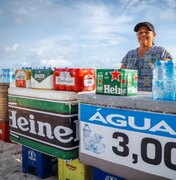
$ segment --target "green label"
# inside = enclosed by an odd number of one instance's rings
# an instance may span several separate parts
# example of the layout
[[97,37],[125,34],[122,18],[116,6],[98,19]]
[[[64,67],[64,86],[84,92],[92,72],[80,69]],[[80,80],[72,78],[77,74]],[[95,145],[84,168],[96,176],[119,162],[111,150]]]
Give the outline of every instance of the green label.
[[8,96],[9,104],[14,104],[14,103],[19,106],[26,107],[30,108],[37,109],[50,112],[54,112],[64,114],[71,114],[78,113],[78,103],[73,101],[63,101],[65,102],[59,101],[53,101],[45,100],[34,98],[28,98],[10,95]]
[[136,70],[118,69],[97,69],[96,73],[97,77],[96,82],[96,93],[102,94],[113,95],[125,96],[136,95],[137,93],[137,72]]
[[50,68],[46,69],[37,69],[31,70],[32,74],[32,77],[37,81],[40,83],[41,82],[45,79],[52,75],[53,73],[52,69]]

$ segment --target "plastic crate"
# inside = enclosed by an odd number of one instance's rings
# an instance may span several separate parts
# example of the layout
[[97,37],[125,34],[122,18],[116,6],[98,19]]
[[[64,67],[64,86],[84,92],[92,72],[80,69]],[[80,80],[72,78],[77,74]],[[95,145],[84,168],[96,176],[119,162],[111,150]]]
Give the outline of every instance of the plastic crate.
[[0,140],[4,141],[5,142],[10,142],[10,137],[9,126],[9,122],[7,121],[0,121]]
[[112,175],[101,170],[97,168],[93,167],[93,180],[126,180],[124,178]]
[[57,159],[53,157],[47,155],[32,149],[24,146],[22,146],[22,169],[24,173],[30,173],[35,175],[38,176],[43,179],[48,177],[51,176],[55,175],[54,172],[54,165],[57,164]]
[[58,180],[92,180],[92,167],[88,166],[87,166],[83,164],[77,159],[71,161],[61,160],[63,159],[58,159]]

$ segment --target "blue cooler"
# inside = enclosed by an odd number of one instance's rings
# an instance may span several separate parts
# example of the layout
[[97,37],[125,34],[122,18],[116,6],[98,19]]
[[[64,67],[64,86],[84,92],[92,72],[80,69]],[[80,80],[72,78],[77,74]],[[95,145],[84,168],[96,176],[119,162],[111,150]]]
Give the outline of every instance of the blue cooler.
[[112,175],[103,171],[99,169],[94,167],[93,170],[93,180],[126,180],[124,178]]
[[43,179],[48,177],[54,175],[54,165],[57,164],[57,159],[53,157],[47,155],[39,152],[30,148],[23,146],[22,147],[22,171],[25,173],[30,173],[38,176]]

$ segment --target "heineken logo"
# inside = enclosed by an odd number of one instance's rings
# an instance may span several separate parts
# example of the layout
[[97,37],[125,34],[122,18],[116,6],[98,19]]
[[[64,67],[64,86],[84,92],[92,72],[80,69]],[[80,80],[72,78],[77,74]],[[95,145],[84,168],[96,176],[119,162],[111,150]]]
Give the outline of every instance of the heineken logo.
[[119,95],[123,93],[126,93],[126,89],[119,88],[117,85],[113,86],[108,85],[104,85],[104,93],[109,94]]
[[120,69],[97,69],[96,89],[96,93],[102,94],[117,95],[136,95],[137,91],[137,72],[136,70]]
[[118,80],[116,81],[120,81],[120,74],[122,73],[117,70],[115,70],[112,72],[109,73],[113,76],[112,77],[111,81]]
[[9,108],[9,117],[10,133],[16,136],[20,139],[20,137],[24,137],[50,146],[57,147],[58,149],[69,150],[75,149],[78,147],[79,139],[79,123],[78,119],[77,114],[73,115],[63,115],[55,113],[51,113],[42,111],[15,106],[10,105]]
[[122,84],[126,84],[126,80],[124,79],[122,79],[121,82]]

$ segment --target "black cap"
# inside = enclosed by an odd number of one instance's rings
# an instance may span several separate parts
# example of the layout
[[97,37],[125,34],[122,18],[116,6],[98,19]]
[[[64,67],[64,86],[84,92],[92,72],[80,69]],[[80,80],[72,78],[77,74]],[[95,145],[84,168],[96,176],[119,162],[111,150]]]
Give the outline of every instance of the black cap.
[[153,25],[149,22],[142,22],[138,23],[134,28],[134,31],[137,32],[140,27],[143,26],[147,26],[151,31],[155,32],[155,29]]

